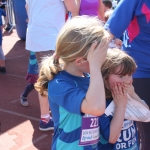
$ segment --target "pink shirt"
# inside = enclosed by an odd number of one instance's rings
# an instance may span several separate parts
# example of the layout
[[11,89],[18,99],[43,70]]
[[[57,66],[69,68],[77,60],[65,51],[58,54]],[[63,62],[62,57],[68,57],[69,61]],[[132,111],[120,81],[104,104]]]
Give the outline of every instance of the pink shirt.
[[99,6],[100,5],[99,0],[81,0],[80,6],[79,15],[85,15],[94,16],[98,16],[98,12]]

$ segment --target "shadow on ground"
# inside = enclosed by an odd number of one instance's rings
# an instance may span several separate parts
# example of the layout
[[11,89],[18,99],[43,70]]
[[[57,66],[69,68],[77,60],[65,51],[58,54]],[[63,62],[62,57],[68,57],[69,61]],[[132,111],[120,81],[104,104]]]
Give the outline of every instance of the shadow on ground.
[[[25,50],[25,41],[18,40],[14,45],[10,46],[10,50],[9,51],[6,55],[6,64],[7,74],[0,74],[0,131],[0,149],[2,149],[4,144],[7,140],[5,147],[7,149],[3,149],[4,150],[38,150],[50,150],[51,140],[52,135],[53,131],[43,132],[39,131],[38,126],[39,128],[39,123],[40,113],[39,104],[37,94],[38,93],[34,90],[29,94],[29,98],[28,99],[29,103],[29,107],[25,107],[21,106],[19,101],[20,95],[23,91],[25,87],[28,83],[25,79],[26,73],[27,72],[29,52]],[[4,33],[5,35],[3,36],[11,36]],[[8,149],[6,147],[10,147]],[[4,45],[7,46],[7,44]],[[8,145],[9,142],[9,146]]]

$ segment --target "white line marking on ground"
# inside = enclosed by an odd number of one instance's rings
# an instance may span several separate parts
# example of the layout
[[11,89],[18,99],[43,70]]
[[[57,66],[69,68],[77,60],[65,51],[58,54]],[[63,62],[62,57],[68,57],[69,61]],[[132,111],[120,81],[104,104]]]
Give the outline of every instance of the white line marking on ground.
[[15,115],[29,119],[37,121],[39,121],[41,120],[30,116],[29,116],[22,114],[11,111],[3,109],[0,108],[0,111],[3,112],[8,113],[14,115]]
[[16,100],[12,100],[11,103],[14,103],[20,100],[21,99],[14,99]]
[[19,77],[20,78],[24,78],[25,80],[25,76],[21,76],[10,74],[6,74],[4,75],[10,76]]
[[9,60],[14,59],[26,56],[28,56],[29,59],[29,55],[20,55],[20,56],[8,58],[6,59]]
[[43,135],[31,142],[18,149],[19,150],[24,150],[34,144],[47,137],[49,135],[45,134]]

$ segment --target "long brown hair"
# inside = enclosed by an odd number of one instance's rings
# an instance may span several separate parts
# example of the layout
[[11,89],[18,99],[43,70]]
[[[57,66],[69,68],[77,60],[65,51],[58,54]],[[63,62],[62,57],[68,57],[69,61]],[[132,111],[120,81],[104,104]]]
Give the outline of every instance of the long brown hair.
[[[126,74],[131,75],[135,72],[136,68],[137,67],[135,62],[133,58],[128,55],[128,54],[123,51],[119,49],[109,49],[107,53],[106,59],[103,65],[102,66],[101,70],[104,81],[104,86],[105,84],[105,82],[108,78],[110,74],[113,74],[126,75]],[[106,88],[106,87],[105,85],[105,90],[106,98],[108,99],[112,98],[111,92]],[[120,70],[117,72],[116,73],[116,69],[120,66]]]

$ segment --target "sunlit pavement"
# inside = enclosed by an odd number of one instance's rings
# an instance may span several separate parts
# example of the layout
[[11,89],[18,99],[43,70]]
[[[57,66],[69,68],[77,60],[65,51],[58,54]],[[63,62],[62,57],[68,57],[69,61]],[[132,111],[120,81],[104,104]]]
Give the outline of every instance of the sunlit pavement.
[[7,74],[0,74],[0,150],[50,150],[51,142],[52,135],[53,131],[43,132],[38,129],[39,125],[40,112],[38,99],[36,90],[34,90],[30,93],[28,99],[29,103],[29,107],[24,107],[20,105],[19,97],[22,92],[27,84],[27,81],[25,80],[26,72],[27,72],[29,52],[25,48],[25,41],[21,41],[17,35],[15,28],[12,33],[8,33],[4,31],[3,36],[3,48],[6,58],[6,64]]

